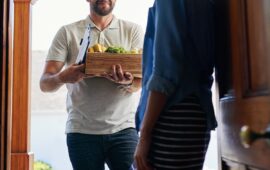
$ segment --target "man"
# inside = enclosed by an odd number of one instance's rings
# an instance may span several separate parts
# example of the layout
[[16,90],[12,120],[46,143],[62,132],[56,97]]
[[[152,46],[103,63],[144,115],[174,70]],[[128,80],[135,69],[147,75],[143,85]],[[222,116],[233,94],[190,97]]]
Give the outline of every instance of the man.
[[[89,24],[91,28],[90,39],[91,39],[90,46],[98,43],[107,46],[120,46],[128,50],[135,48],[141,48],[143,41],[143,34],[141,28],[137,25],[130,22],[117,19],[112,13],[116,0],[87,0],[90,6],[90,14],[86,19],[62,27],[57,33],[49,50],[44,71],[40,80],[40,87],[43,92],[54,92],[66,83],[68,91],[66,103],[67,104],[68,118],[66,123],[67,143],[70,158],[72,165],[75,170],[103,170],[105,161],[110,169],[124,170],[129,169],[133,161],[133,156],[138,138],[134,125],[134,116],[139,98],[135,92],[140,88],[140,79],[133,78],[133,75],[123,70],[120,65],[113,65],[111,72],[103,75],[103,77],[95,77],[84,74],[85,64],[74,64],[79,51],[80,42],[83,37],[85,30]],[[66,66],[63,70],[64,64]]]

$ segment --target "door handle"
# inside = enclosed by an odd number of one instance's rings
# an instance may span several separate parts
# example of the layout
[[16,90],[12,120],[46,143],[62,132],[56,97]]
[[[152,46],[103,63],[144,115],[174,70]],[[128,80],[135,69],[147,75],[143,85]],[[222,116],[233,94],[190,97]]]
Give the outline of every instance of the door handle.
[[266,139],[269,145],[270,145],[270,124],[268,127],[265,131],[266,132],[260,132],[260,133],[252,131],[250,127],[245,125],[245,126],[242,127],[240,132],[240,136],[242,144],[245,148],[249,148],[252,144],[255,141],[259,139]]

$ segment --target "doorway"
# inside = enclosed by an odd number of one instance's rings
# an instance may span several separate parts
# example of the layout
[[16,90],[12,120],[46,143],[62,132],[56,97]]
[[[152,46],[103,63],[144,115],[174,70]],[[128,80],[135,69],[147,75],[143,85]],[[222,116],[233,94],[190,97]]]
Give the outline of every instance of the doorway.
[[[67,91],[65,86],[62,86],[57,92],[51,93],[44,93],[39,90],[39,79],[42,73],[48,49],[49,49],[51,42],[59,28],[63,25],[69,24],[85,18],[89,12],[89,4],[85,1],[45,0],[43,1],[37,1],[32,10],[32,68],[31,75],[32,75],[31,88],[31,149],[35,154],[35,161],[40,160],[47,163],[52,166],[54,170],[71,170],[71,165],[68,156],[65,132],[65,124],[67,117],[65,105],[66,95]],[[148,8],[153,4],[153,0],[148,1],[142,0],[121,0],[116,2],[114,13],[117,18],[125,19],[140,24],[144,29],[146,26]],[[59,7],[63,6],[64,3],[65,8],[61,9],[61,13],[59,13]]]

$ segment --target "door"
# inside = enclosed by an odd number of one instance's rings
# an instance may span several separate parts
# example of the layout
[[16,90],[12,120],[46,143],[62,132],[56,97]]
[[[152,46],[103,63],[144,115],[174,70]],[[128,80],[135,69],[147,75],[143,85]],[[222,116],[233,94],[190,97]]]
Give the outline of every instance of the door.
[[255,133],[264,133],[270,124],[270,0],[217,0],[217,55],[218,59],[217,70],[217,80],[219,87],[219,107],[220,111],[217,115],[218,119],[218,135],[219,157],[221,161],[220,169],[225,170],[270,170],[270,143],[265,139],[266,137],[252,141],[249,148],[245,148],[239,135],[243,126],[247,126]]

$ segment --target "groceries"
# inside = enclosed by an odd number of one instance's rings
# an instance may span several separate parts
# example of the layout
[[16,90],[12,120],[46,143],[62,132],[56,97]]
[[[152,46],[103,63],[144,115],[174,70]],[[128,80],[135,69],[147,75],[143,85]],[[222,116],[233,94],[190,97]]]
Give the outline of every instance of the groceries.
[[88,48],[88,52],[90,53],[101,52],[111,53],[126,54],[142,54],[142,50],[137,48],[134,48],[129,51],[128,51],[122,47],[114,46],[112,46],[106,47],[102,45],[97,43],[92,46]]
[[138,49],[133,49],[129,51],[125,50],[123,47],[119,47],[115,46],[105,47],[100,44],[96,44],[88,48],[87,56],[86,61],[86,66],[85,73],[91,75],[99,76],[103,74],[110,71],[112,67],[112,65],[120,64],[124,72],[128,72],[132,73],[134,77],[138,77],[141,78],[142,76],[142,64],[141,66],[142,58],[142,50]]

